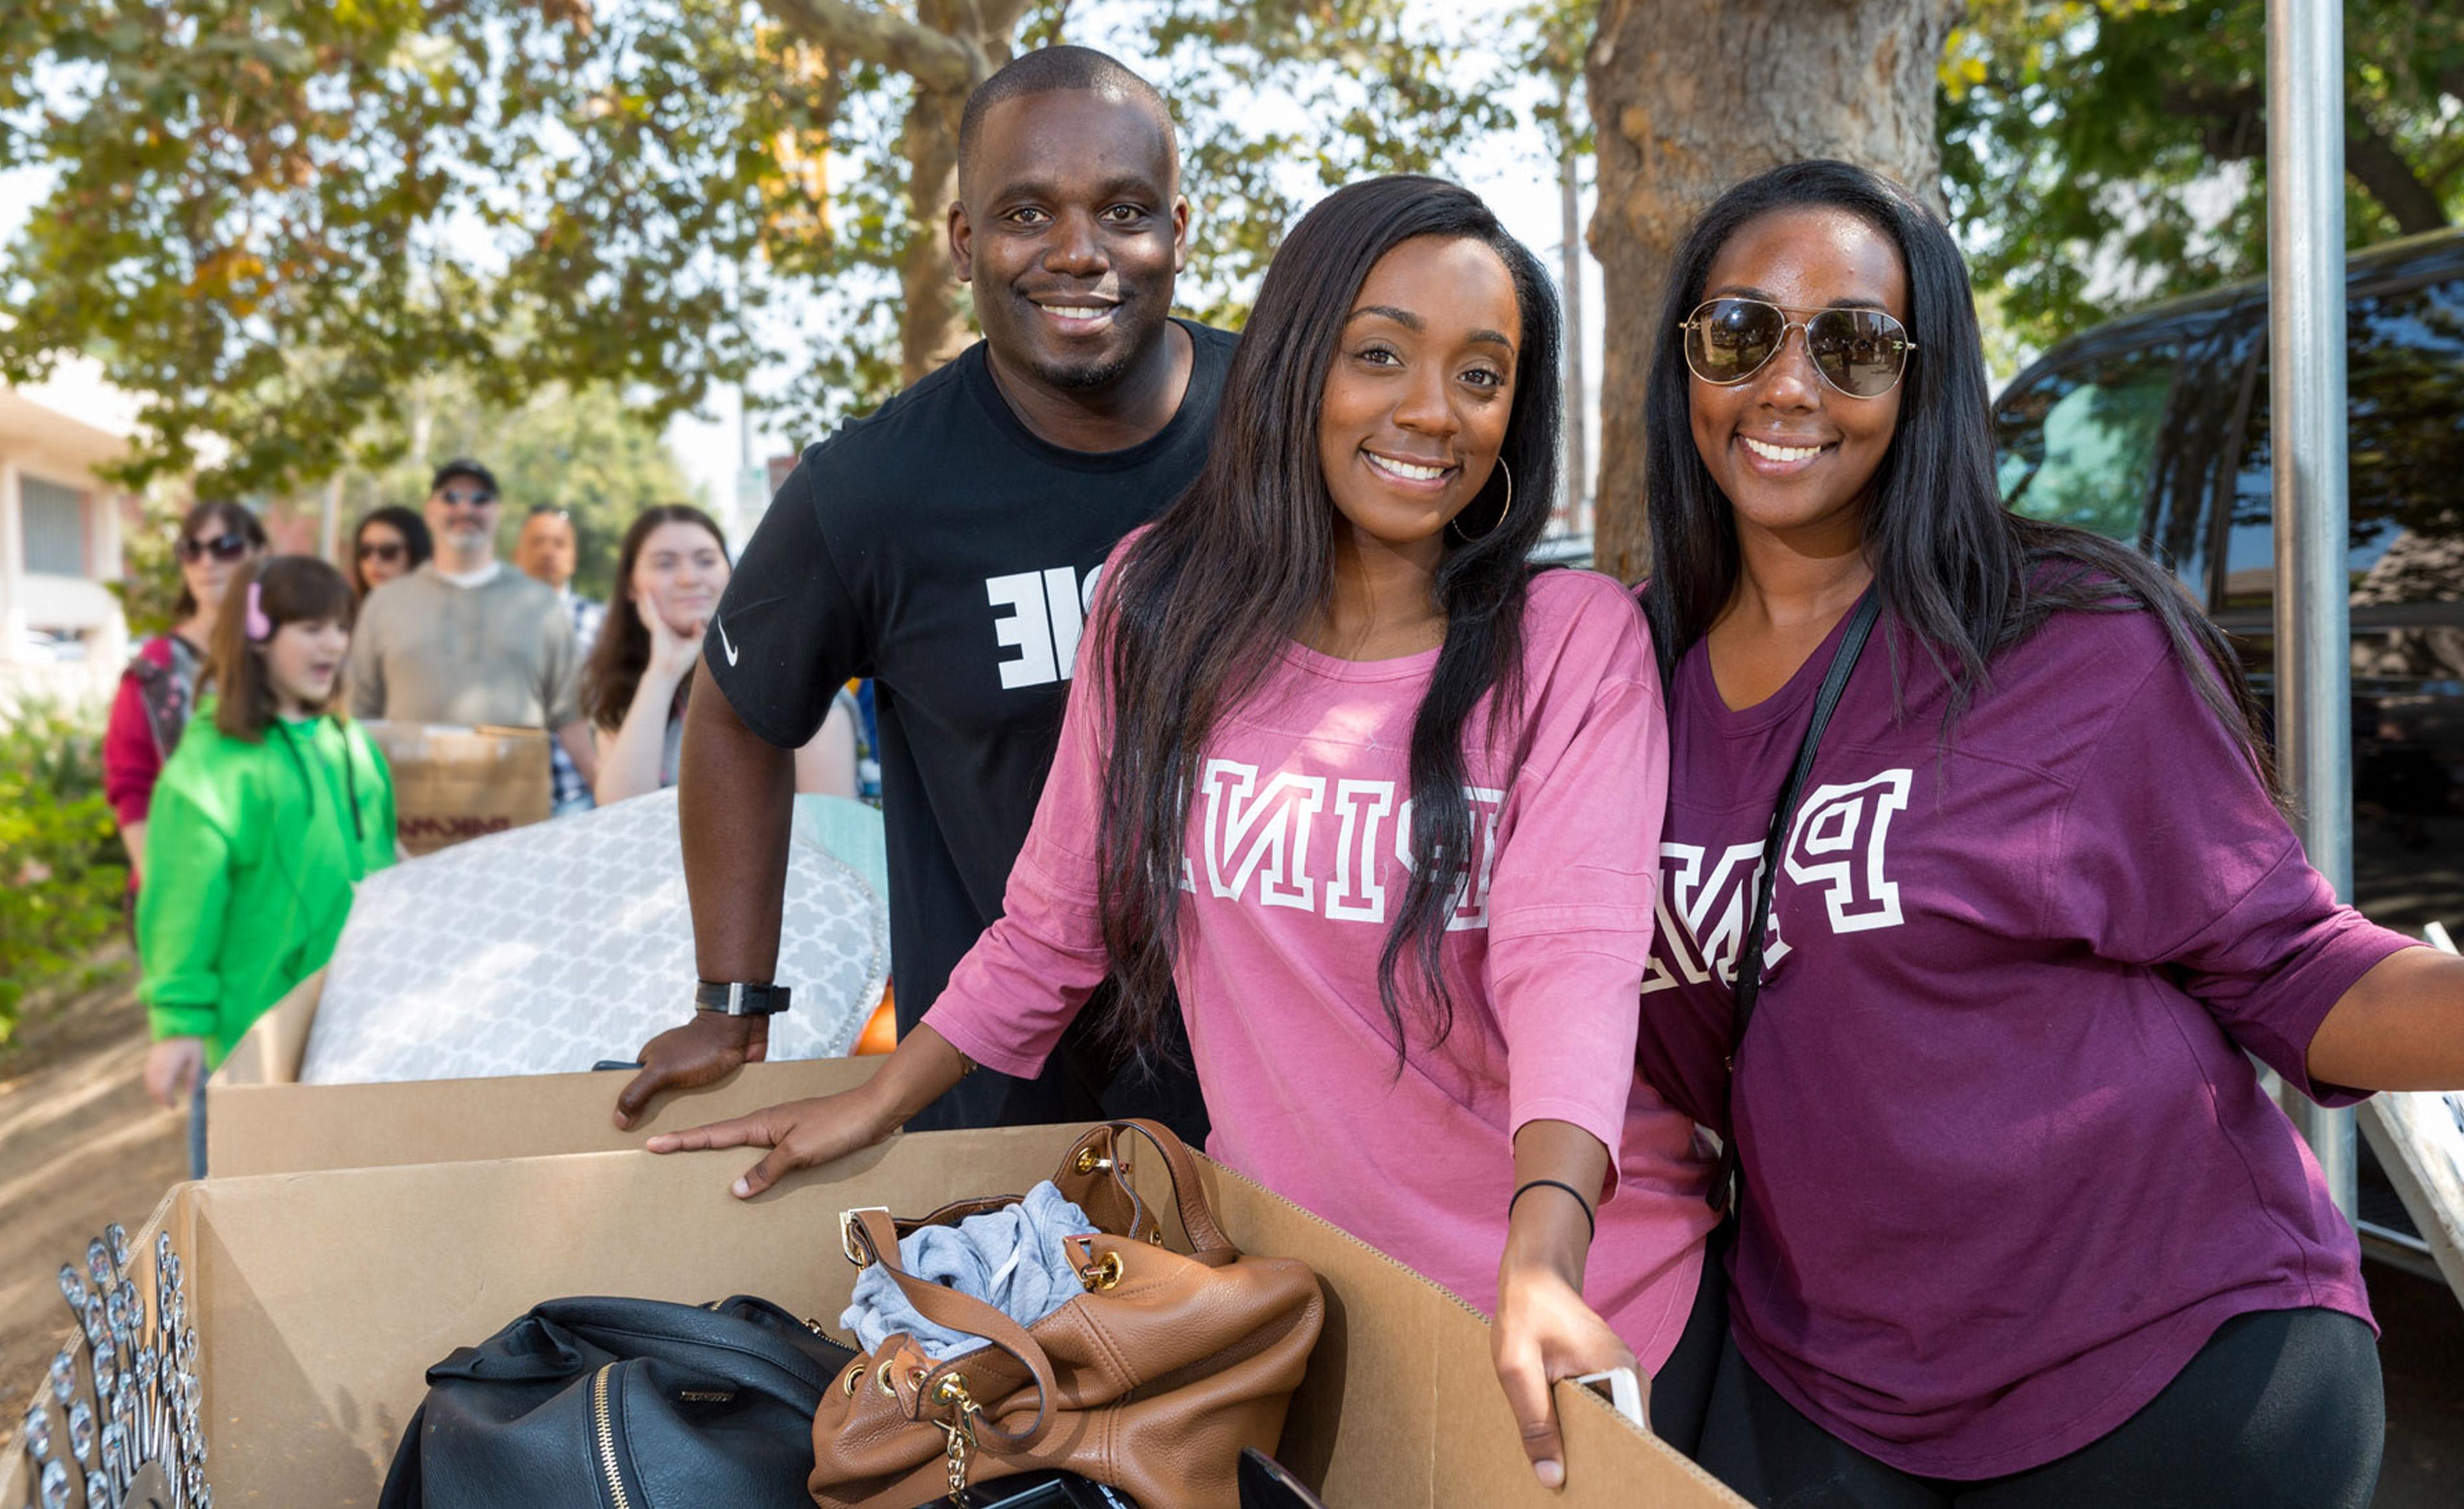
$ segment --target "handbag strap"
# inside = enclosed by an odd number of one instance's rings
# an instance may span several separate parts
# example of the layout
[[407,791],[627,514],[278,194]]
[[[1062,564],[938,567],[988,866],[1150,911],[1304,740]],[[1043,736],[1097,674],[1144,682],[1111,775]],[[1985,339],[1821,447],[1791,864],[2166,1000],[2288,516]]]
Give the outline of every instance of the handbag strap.
[[[1011,1432],[979,1422],[973,1429],[1005,1451],[1029,1450],[1043,1438],[1050,1423],[1058,1386],[1048,1356],[1023,1327],[997,1308],[951,1288],[915,1277],[902,1267],[897,1237],[886,1209],[869,1209],[847,1212],[848,1241],[861,1240],[871,1262],[881,1265],[920,1315],[939,1325],[976,1335],[1015,1360],[1034,1383],[1038,1394],[1036,1416],[1023,1431]],[[913,1386],[913,1409],[919,1413],[935,1405],[938,1384],[963,1365],[964,1357],[936,1363]]]
[[[1727,1059],[1733,1102],[1733,1076],[1761,988],[1766,942],[1777,877],[1804,785],[1809,778],[1823,735],[1880,613],[1880,600],[1870,586],[1855,606],[1815,699],[1812,714],[1793,766],[1780,791],[1767,832],[1750,921],[1741,947],[1732,992],[1733,1007],[1731,1045]],[[1744,1182],[1737,1150],[1736,1120],[1732,1110],[1720,1163],[1709,1196],[1713,1209],[1724,1210],[1737,1203]]]
[[1110,1172],[1133,1204],[1132,1236],[1147,1214],[1145,1205],[1120,1165],[1120,1134],[1133,1132],[1153,1145],[1162,1157],[1172,1185],[1177,1212],[1195,1257],[1210,1261],[1227,1254],[1238,1256],[1238,1251],[1215,1219],[1188,1149],[1177,1135],[1160,1122],[1143,1118],[1109,1121],[1098,1135],[1111,1133],[1115,1166]]

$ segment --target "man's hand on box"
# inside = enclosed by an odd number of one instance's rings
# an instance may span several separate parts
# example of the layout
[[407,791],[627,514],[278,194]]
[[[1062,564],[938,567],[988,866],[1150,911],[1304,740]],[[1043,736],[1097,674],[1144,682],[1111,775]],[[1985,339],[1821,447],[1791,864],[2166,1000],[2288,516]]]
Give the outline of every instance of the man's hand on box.
[[614,1114],[615,1126],[629,1130],[664,1093],[706,1085],[725,1076],[745,1063],[761,1061],[766,1055],[768,1020],[765,1016],[734,1017],[715,1011],[695,1010],[688,1024],[657,1034],[641,1050],[642,1068],[619,1094]]
[[733,1193],[741,1199],[758,1195],[793,1170],[827,1163],[878,1143],[897,1127],[897,1118],[885,1114],[880,1096],[868,1087],[837,1095],[792,1101],[726,1121],[649,1138],[647,1145],[654,1154],[754,1146],[771,1150],[733,1185]]

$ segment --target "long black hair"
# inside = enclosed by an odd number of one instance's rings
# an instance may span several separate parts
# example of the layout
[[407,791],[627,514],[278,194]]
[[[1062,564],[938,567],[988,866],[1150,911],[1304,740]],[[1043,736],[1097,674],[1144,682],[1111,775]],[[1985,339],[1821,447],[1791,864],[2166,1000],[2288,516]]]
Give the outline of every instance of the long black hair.
[[[1390,176],[1344,187],[1304,215],[1278,251],[1226,376],[1209,457],[1198,478],[1124,554],[1108,580],[1096,618],[1111,649],[1101,667],[1113,734],[1102,811],[1099,906],[1119,999],[1109,1024],[1122,1041],[1152,1045],[1173,1007],[1172,976],[1186,825],[1201,752],[1225,713],[1257,685],[1285,644],[1330,600],[1337,514],[1319,461],[1318,422],[1324,388],[1356,296],[1376,261],[1417,237],[1474,240],[1495,251],[1511,276],[1521,315],[1518,361],[1499,469],[1462,511],[1447,540],[1430,589],[1446,621],[1444,640],[1410,737],[1411,878],[1379,962],[1379,995],[1400,1054],[1406,1043],[1398,965],[1414,957],[1434,1044],[1451,1030],[1452,1001],[1441,966],[1447,923],[1467,876],[1473,834],[1463,747],[1466,727],[1484,698],[1517,699],[1529,553],[1544,529],[1555,490],[1561,407],[1559,306],[1542,267],[1471,191],[1434,177]],[[1482,737],[1510,723],[1492,712]]]
[[1966,264],[1944,222],[1903,187],[1864,167],[1815,159],[1774,168],[1727,189],[1695,223],[1678,250],[1663,300],[1645,402],[1647,495],[1654,553],[1653,587],[1646,599],[1654,636],[1670,665],[1705,633],[1729,600],[1741,566],[1732,505],[1714,481],[1691,436],[1689,383],[1679,325],[1702,300],[1712,264],[1732,234],[1772,211],[1827,209],[1854,215],[1894,241],[1908,281],[1910,334],[1918,344],[1903,377],[1899,424],[1874,478],[1861,530],[1881,606],[1911,632],[1949,683],[1944,735],[1989,680],[1991,656],[2025,640],[2057,611],[2146,611],[2157,618],[2200,697],[2233,734],[2272,795],[2277,788],[2258,710],[2231,644],[2171,576],[2135,550],[2079,529],[2027,519],[2003,506],[1996,480],[1986,367]]

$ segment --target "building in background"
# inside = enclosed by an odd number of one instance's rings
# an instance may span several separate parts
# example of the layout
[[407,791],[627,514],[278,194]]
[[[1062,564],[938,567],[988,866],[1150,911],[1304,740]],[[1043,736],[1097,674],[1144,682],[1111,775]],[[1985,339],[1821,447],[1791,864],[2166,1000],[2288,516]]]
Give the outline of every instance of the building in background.
[[107,695],[128,655],[126,629],[118,602],[106,585],[121,577],[123,492],[99,473],[126,455],[133,418],[124,397],[73,371],[34,388],[0,386],[0,704],[28,694],[80,699]]

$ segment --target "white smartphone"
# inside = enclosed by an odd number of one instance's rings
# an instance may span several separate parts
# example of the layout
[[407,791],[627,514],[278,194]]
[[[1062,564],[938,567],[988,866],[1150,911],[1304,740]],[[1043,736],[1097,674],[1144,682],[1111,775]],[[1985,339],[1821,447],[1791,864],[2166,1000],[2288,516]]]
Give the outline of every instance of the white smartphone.
[[1616,1409],[1639,1427],[1648,1431],[1649,1425],[1641,1383],[1635,1369],[1625,1366],[1574,1378],[1573,1383],[1592,1388],[1609,1401]]

